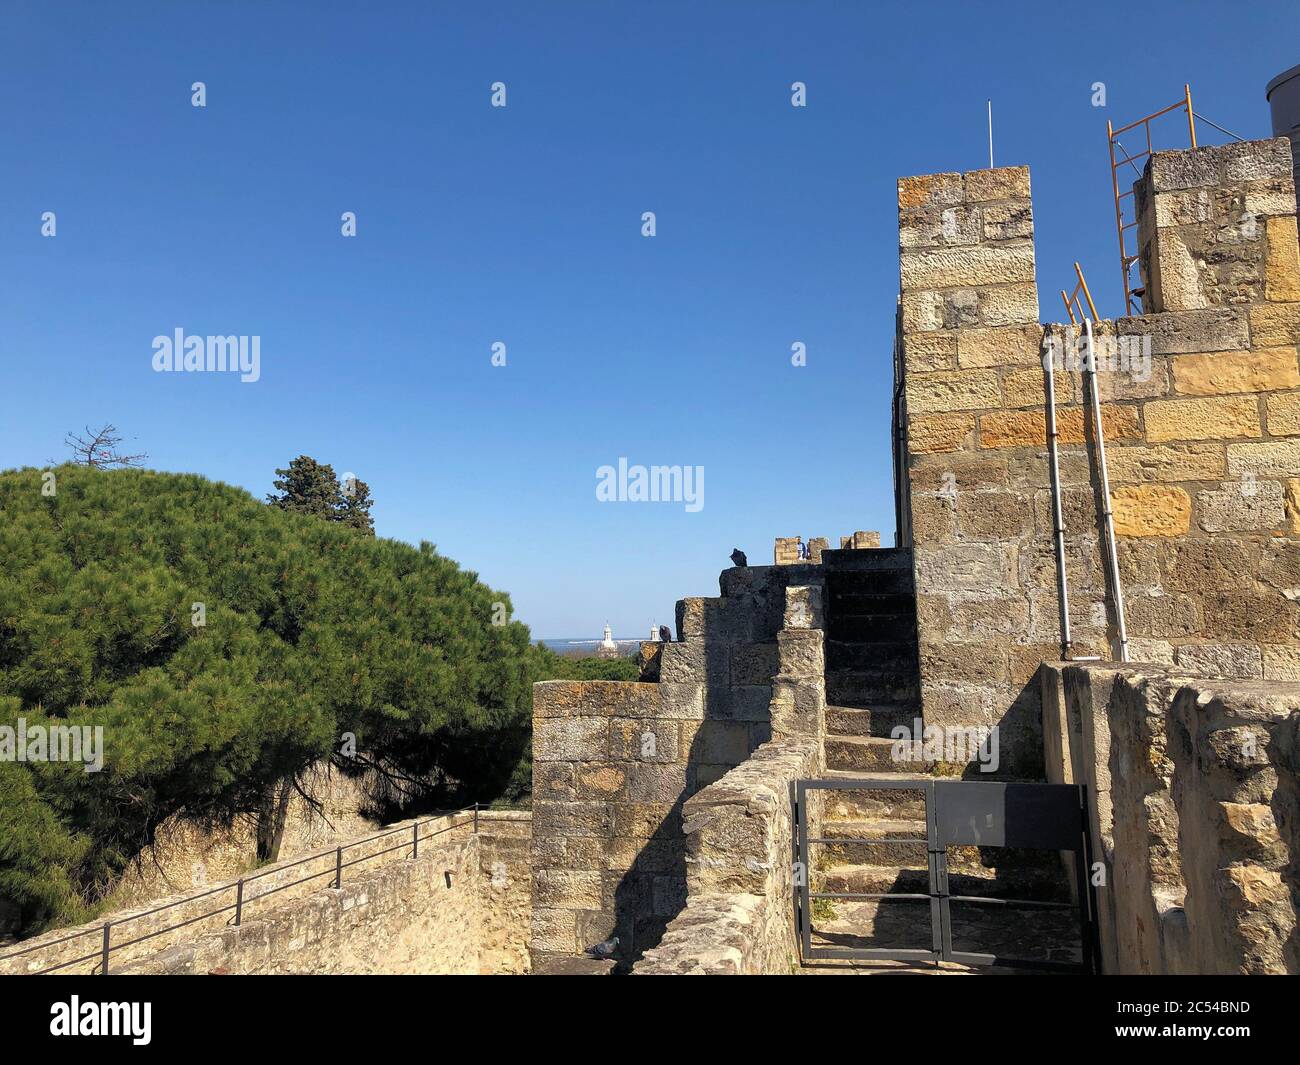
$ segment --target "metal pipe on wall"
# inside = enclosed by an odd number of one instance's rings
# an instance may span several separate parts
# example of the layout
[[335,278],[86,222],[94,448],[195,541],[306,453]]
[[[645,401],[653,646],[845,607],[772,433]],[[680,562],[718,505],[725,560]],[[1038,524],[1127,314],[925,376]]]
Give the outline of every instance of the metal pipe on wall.
[[1104,533],[1107,547],[1108,565],[1113,591],[1119,647],[1119,662],[1128,662],[1128,640],[1125,623],[1123,594],[1118,567],[1111,500],[1105,452],[1104,432],[1098,392],[1092,320],[1085,317],[1084,322],[1087,349],[1084,370],[1091,395],[1091,406],[1095,428],[1103,507]]
[[1058,454],[1058,442],[1059,434],[1057,425],[1054,380],[1054,359],[1050,349],[1044,356],[1046,387],[1046,411],[1050,460],[1051,484],[1060,621],[1063,659],[1071,658],[1072,641],[1068,608],[1068,585],[1066,566]]

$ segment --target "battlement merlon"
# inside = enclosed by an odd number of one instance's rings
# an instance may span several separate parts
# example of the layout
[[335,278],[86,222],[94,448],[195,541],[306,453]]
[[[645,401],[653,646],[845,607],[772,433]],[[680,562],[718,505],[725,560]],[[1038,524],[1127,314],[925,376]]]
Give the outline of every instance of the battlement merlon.
[[[800,548],[802,537],[797,536],[775,538],[774,553],[774,564],[779,566],[809,563],[816,565],[822,563],[822,552],[830,549],[830,541],[824,537],[813,537],[807,542],[808,552],[807,557],[801,557]],[[840,537],[840,550],[848,550],[879,549],[881,545],[880,532],[858,530],[850,535]]]
[[1133,186],[1138,222],[1139,267],[1143,284],[1143,307],[1146,314],[1300,300],[1300,264],[1297,260],[1296,202],[1290,141],[1283,137],[1188,150],[1155,152]]

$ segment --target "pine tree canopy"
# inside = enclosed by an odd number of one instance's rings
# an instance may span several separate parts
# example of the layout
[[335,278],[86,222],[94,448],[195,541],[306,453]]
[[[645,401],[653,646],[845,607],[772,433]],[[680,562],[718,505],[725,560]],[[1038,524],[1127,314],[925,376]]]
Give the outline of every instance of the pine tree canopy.
[[[312,508],[329,502],[333,470],[312,463],[287,472],[304,507],[265,506],[242,490],[197,477],[137,469],[101,470],[71,464],[54,468],[54,494],[43,493],[43,470],[0,472],[0,725],[64,723],[104,728],[104,769],[88,774],[81,763],[0,761],[0,897],[17,908],[25,930],[86,915],[165,819],[175,814],[202,825],[227,824],[256,810],[267,789],[326,759],[345,773],[375,772],[416,781],[414,798],[428,805],[492,801],[526,770],[532,682],[537,666],[526,627],[516,621],[494,626],[494,604],[510,602],[432,548],[360,535],[346,521],[321,521]],[[358,757],[343,754],[353,733]]]

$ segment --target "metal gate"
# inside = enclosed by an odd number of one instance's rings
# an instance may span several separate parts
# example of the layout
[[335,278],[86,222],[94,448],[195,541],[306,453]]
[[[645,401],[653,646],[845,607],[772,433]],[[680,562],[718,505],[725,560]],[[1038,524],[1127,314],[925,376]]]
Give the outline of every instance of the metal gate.
[[[803,960],[852,959],[953,962],[976,966],[994,966],[1093,973],[1097,971],[1096,902],[1089,873],[1092,866],[1085,788],[1081,785],[940,780],[927,781],[865,778],[797,780],[791,786],[795,875],[794,905]],[[953,949],[952,903],[1034,909],[1077,909],[1082,963],[1016,957]],[[950,894],[947,848],[956,845],[1052,850],[1072,853],[1075,902]],[[811,891],[812,846],[823,844],[926,844],[928,893]],[[813,791],[864,791],[922,791],[925,801],[926,839],[809,837],[808,796]],[[813,901],[820,899],[868,900],[881,899],[929,906],[930,941],[928,945],[889,947],[830,947],[813,944]]]

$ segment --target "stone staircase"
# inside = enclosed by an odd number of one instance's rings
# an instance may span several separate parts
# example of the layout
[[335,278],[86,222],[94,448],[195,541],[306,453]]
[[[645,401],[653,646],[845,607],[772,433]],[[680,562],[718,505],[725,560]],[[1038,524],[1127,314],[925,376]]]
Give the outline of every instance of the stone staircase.
[[[910,552],[896,549],[824,551],[826,574],[826,777],[835,778],[875,777],[898,783],[933,779],[928,763],[894,761],[891,729],[907,725],[910,736],[921,711],[914,596]],[[924,894],[928,892],[925,804],[923,792],[880,789],[825,792],[820,833],[829,842],[813,845],[812,890],[853,893]],[[930,947],[930,909],[927,901],[887,900],[823,900],[813,911],[816,941],[827,946]],[[950,888],[954,893],[985,896],[1060,897],[1064,882],[1058,864],[1007,850],[999,852],[1000,869],[987,867],[977,847],[949,849]],[[1018,936],[1024,936],[1023,911],[967,905],[960,915],[954,903],[954,935],[967,949],[1015,951]],[[1064,932],[1050,931],[1049,939],[1069,938],[1068,918]]]
[[[921,711],[911,553],[895,549],[824,552],[827,597],[826,666],[827,709],[825,751],[828,778],[876,777],[899,781],[926,779],[924,765],[895,763],[890,730],[901,724],[911,729]],[[908,892],[926,889],[925,805],[920,792],[876,790],[826,792],[821,833],[825,839],[846,841],[816,845],[814,883],[819,890],[847,892]],[[878,910],[891,903],[837,903],[821,911],[835,910],[838,926],[852,909],[854,931],[869,932]],[[924,921],[928,923],[928,906],[900,901]],[[918,839],[918,844],[861,841]],[[928,944],[928,931],[918,942]]]

